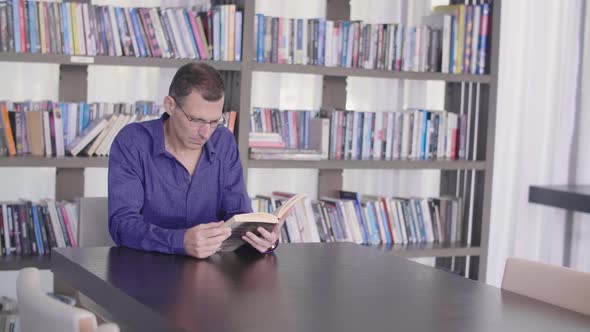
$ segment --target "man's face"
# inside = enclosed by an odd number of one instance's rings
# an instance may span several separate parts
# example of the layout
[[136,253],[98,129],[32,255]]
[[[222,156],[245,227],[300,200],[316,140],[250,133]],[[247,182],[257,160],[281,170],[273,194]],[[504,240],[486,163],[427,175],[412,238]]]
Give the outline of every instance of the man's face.
[[216,128],[217,122],[221,119],[224,100],[223,96],[219,101],[206,101],[198,91],[195,90],[184,99],[180,105],[174,103],[171,121],[175,124],[175,130],[185,147],[194,150],[198,150],[202,148]]

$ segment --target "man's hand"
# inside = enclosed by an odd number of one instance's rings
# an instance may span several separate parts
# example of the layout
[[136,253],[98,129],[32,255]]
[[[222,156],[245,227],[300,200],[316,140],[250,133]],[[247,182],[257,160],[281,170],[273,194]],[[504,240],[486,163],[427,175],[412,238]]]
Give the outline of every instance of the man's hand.
[[257,229],[261,236],[256,235],[251,232],[247,232],[245,236],[242,236],[242,239],[248,243],[260,252],[264,253],[271,249],[280,237],[280,230],[282,226],[286,219],[281,219],[277,225],[273,228],[272,233],[263,228],[259,226]]
[[215,253],[220,247],[223,241],[230,237],[231,233],[231,229],[224,225],[224,221],[221,221],[204,224],[200,224],[189,229],[185,232],[184,239],[184,248],[187,254],[194,257],[203,259],[208,257]]

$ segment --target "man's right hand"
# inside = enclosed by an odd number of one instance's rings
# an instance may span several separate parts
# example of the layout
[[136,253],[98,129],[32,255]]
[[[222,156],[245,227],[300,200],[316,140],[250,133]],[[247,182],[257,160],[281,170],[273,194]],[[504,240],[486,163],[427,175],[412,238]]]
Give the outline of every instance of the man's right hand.
[[223,241],[231,236],[231,229],[224,225],[224,221],[221,221],[204,224],[200,224],[188,229],[185,233],[183,242],[186,253],[191,256],[202,259],[210,256],[216,252],[220,247]]

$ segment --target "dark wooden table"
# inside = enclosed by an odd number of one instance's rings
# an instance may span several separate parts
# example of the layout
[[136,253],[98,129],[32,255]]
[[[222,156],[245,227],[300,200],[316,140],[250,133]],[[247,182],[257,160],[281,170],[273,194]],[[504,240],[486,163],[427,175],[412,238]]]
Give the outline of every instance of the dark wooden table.
[[142,252],[123,248],[59,248],[52,252],[52,269],[56,276],[83,293],[110,312],[124,330],[141,331],[252,331],[260,332],[355,331],[470,331],[577,331],[590,329],[590,318],[467,279],[412,262],[377,250],[347,243],[281,245],[275,255],[254,255],[246,253],[219,254],[207,260]]

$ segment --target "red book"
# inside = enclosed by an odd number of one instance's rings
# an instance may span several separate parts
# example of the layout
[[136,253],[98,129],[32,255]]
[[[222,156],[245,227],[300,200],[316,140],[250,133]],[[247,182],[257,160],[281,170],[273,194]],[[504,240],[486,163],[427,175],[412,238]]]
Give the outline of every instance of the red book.
[[27,35],[25,27],[25,17],[24,0],[20,0],[18,4],[19,8],[18,7],[19,15],[20,36],[21,42],[21,53],[25,53],[27,52],[26,43],[27,42],[26,35]]
[[61,209],[62,214],[68,237],[72,247],[77,247],[74,235],[71,229],[70,223],[66,208],[64,204],[60,204],[59,208]]

